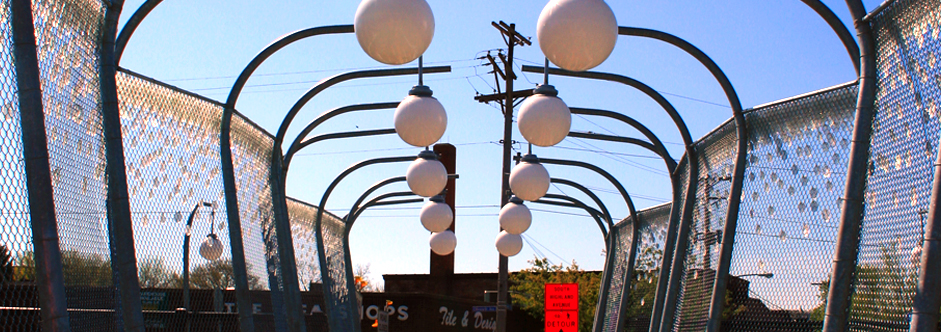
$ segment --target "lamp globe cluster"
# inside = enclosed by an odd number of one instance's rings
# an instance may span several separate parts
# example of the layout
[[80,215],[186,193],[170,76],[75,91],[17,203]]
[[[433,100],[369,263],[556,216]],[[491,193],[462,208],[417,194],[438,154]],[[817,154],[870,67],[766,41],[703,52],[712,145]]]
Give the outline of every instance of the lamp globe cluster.
[[543,84],[536,88],[533,95],[525,100],[521,105],[517,120],[520,133],[529,143],[542,147],[549,147],[559,143],[568,135],[571,127],[571,112],[568,106],[558,97],[558,91],[551,85]]
[[564,69],[572,71],[584,71],[595,67],[602,63],[612,52],[616,43],[618,35],[618,25],[614,14],[610,7],[602,0],[552,0],[543,9],[537,22],[537,39],[544,54],[552,63]]
[[447,115],[443,106],[436,98],[432,97],[432,90],[425,85],[418,85],[411,89],[408,96],[398,105],[394,114],[394,128],[401,139],[412,146],[425,147],[432,145],[442,137],[447,127]]
[[510,200],[501,210],[499,214],[499,219],[500,225],[503,230],[498,236],[495,242],[495,245],[500,253],[505,256],[514,256],[520,252],[522,248],[522,240],[521,235],[531,226],[532,220],[532,215],[529,209],[523,204],[523,200],[513,195]]
[[354,17],[354,28],[357,39],[363,50],[371,57],[377,61],[391,65],[398,65],[410,62],[421,56],[430,44],[433,38],[435,27],[434,17],[431,8],[425,0],[364,0],[359,5]]
[[423,226],[429,231],[433,233],[437,233],[447,230],[453,222],[453,213],[450,206],[445,203],[444,197],[440,195],[437,195],[430,198],[428,202],[425,203],[420,212],[420,220]]

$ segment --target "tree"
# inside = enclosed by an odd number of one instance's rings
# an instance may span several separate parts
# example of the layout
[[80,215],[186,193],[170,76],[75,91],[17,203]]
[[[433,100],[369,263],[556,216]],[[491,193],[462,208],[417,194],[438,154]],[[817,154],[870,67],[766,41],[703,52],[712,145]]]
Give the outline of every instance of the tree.
[[[190,284],[192,288],[213,289],[226,289],[234,287],[234,270],[231,260],[227,258],[221,258],[195,267],[190,273]],[[248,273],[248,279],[249,289],[261,289],[262,286],[258,277]]]
[[545,283],[577,283],[579,292],[579,331],[589,331],[592,325],[599,294],[601,278],[601,272],[587,272],[580,269],[574,260],[567,268],[563,264],[551,265],[546,258],[535,258],[529,262],[532,266],[511,275],[510,280],[511,295],[514,305],[540,321],[544,321],[544,313]]
[[14,281],[13,257],[10,254],[8,248],[4,245],[0,245],[0,284]]
[[370,277],[368,276],[370,272],[370,263],[365,265],[356,265],[354,272],[354,284],[358,292],[383,292],[384,288],[382,284],[377,283],[373,283]]
[[[880,246],[879,264],[861,264],[856,269],[855,289],[851,299],[852,306],[863,309],[853,316],[870,321],[894,321],[907,316],[912,305],[912,298],[916,291],[918,277],[917,272],[917,261],[913,262],[913,267],[909,268],[903,265],[902,260],[909,258],[908,255],[897,254],[899,251],[897,242],[893,241]],[[828,295],[830,280],[825,280],[819,283],[819,291],[818,296],[821,301],[820,305],[811,312],[811,319],[822,321],[824,318]]]
[[110,259],[104,255],[89,253],[84,253],[72,250],[66,250],[61,253],[65,286],[111,286],[113,277]]
[[140,288],[181,288],[182,284],[182,279],[179,273],[175,272],[170,272],[164,263],[163,259],[158,257],[152,257],[144,259],[140,262],[138,267]]

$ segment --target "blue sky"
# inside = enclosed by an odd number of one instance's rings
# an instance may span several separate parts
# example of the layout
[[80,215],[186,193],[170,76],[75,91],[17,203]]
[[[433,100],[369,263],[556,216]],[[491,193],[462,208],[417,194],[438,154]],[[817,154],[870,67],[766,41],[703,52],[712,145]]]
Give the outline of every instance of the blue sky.
[[[661,30],[686,39],[704,51],[725,71],[746,108],[851,81],[857,77],[844,48],[827,24],[800,1],[609,1],[620,25]],[[536,21],[545,1],[428,1],[436,18],[436,35],[424,58],[426,65],[452,65],[452,73],[428,75],[424,79],[448,111],[449,126],[442,140],[458,147],[456,272],[496,272],[498,255],[492,243],[498,231],[501,147],[495,143],[502,139],[502,115],[498,108],[474,102],[475,93],[492,94],[493,76],[477,57],[506,45],[490,21],[513,22],[524,36],[535,36]],[[121,66],[222,102],[240,70],[265,46],[281,36],[303,28],[326,25],[351,24],[358,1],[276,1],[260,6],[255,1],[168,1],[159,5],[138,29],[125,51]],[[320,79],[345,71],[387,67],[365,56],[352,34],[310,38],[278,52],[258,70],[239,99],[237,109],[272,133],[296,99]],[[679,50],[660,42],[633,37],[620,37],[611,58],[594,70],[621,74],[640,80],[664,94],[685,118],[694,138],[701,137],[730,117],[731,111],[719,85],[698,62]],[[381,274],[428,273],[428,234],[417,219],[419,204],[371,210],[359,219],[350,237],[354,264],[370,264],[374,280]],[[522,253],[510,259],[511,271],[525,268],[529,259],[544,255],[554,263],[576,261],[585,269],[603,268],[602,239],[594,222],[579,210],[531,205],[536,212]],[[621,180],[640,209],[666,202],[671,193],[662,162],[645,151],[615,143],[601,143],[568,138],[557,147],[533,149],[541,157],[585,160],[606,169]],[[321,143],[302,152],[291,165],[287,195],[316,204],[332,179],[352,163],[379,156],[415,155],[420,151],[392,136]],[[682,156],[681,140],[668,117],[647,96],[618,84],[555,77],[549,79],[569,106],[607,109],[631,115],[648,125],[666,144],[675,158]],[[311,101],[294,122],[288,136],[292,138],[305,123],[326,110],[349,104],[400,101],[417,81],[415,76],[354,81],[332,87]],[[348,177],[331,198],[326,208],[343,216],[358,195],[376,181],[405,174],[406,164],[369,167]],[[618,219],[629,215],[613,187],[594,173],[558,166],[548,166],[551,176],[575,180],[595,190]],[[340,116],[326,123],[318,133],[392,127],[392,110]],[[601,119],[574,117],[572,130],[641,137],[626,126]],[[534,46],[517,49],[517,64],[540,65],[544,59],[533,37]],[[848,25],[849,14],[843,1],[824,1]],[[525,74],[516,83],[517,88],[532,87],[542,76]],[[143,1],[126,1],[121,25]],[[552,188],[549,192],[570,194],[584,201],[589,200],[568,187]],[[866,9],[876,8],[878,1],[865,0]],[[514,139],[522,139],[514,128]]]

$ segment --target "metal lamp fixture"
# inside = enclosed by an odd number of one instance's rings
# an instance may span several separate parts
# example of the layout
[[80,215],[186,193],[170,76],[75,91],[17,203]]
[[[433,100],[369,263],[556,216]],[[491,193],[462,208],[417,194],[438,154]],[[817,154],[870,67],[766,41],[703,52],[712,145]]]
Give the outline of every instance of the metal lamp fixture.
[[536,201],[547,193],[550,183],[550,178],[548,173],[544,166],[539,163],[539,159],[534,154],[528,154],[523,156],[521,162],[512,169],[509,179],[509,185],[512,192],[521,199],[528,201]]
[[433,151],[425,150],[419,154],[417,159],[411,163],[406,172],[406,181],[411,191],[417,195],[424,197],[431,197],[439,194],[447,186],[447,172],[443,164],[438,160],[436,155]]
[[453,213],[449,205],[445,203],[444,197],[440,195],[437,195],[430,198],[430,199],[422,208],[420,214],[420,219],[423,226],[431,232],[436,233],[443,232],[449,228],[453,221]]
[[438,141],[443,135],[447,126],[447,115],[443,106],[436,98],[432,97],[432,90],[420,83],[409,91],[409,95],[399,104],[394,114],[394,125],[396,132],[402,140],[411,145],[419,147],[427,147]]
[[201,244],[199,250],[200,255],[206,259],[212,261],[218,259],[222,255],[224,250],[222,242],[218,238],[215,234],[211,232]]
[[614,14],[608,5],[602,0],[552,0],[546,5],[541,13],[537,23],[537,39],[544,54],[551,62],[564,69],[572,71],[584,71],[595,67],[603,62],[613,51],[618,35],[618,25]]
[[518,127],[522,135],[529,143],[543,147],[552,146],[562,141],[569,133],[571,125],[571,112],[569,108],[557,95],[557,91],[552,85],[542,84],[534,90],[534,95],[526,99],[521,105],[518,117]]
[[510,201],[501,210],[499,214],[499,221],[501,226],[507,233],[519,235],[526,231],[531,226],[532,220],[532,215],[528,207],[523,204],[523,200],[515,196],[510,198]]
[[380,62],[391,65],[398,65],[410,62],[421,56],[431,43],[434,34],[435,24],[434,17],[431,9],[425,0],[363,0],[358,7],[354,19],[354,28],[357,39],[363,50],[371,57]]
[[445,230],[441,232],[433,233],[432,234],[429,239],[429,243],[431,250],[437,254],[442,256],[450,254],[453,252],[457,244],[456,235],[451,230]]
[[495,244],[497,249],[501,255],[509,257],[517,255],[522,249],[523,243],[521,235],[517,234],[511,234],[504,230],[500,232],[496,239]]

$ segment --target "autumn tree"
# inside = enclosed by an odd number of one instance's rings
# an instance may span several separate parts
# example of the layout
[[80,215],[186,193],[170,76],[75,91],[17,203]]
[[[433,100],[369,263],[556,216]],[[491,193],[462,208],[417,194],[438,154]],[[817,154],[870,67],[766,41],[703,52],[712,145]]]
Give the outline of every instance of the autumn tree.
[[[227,258],[221,258],[197,266],[191,270],[189,278],[191,287],[195,288],[210,289],[226,289],[234,287],[234,270],[231,260]],[[249,289],[261,289],[262,285],[258,277],[248,273],[248,279]]]

